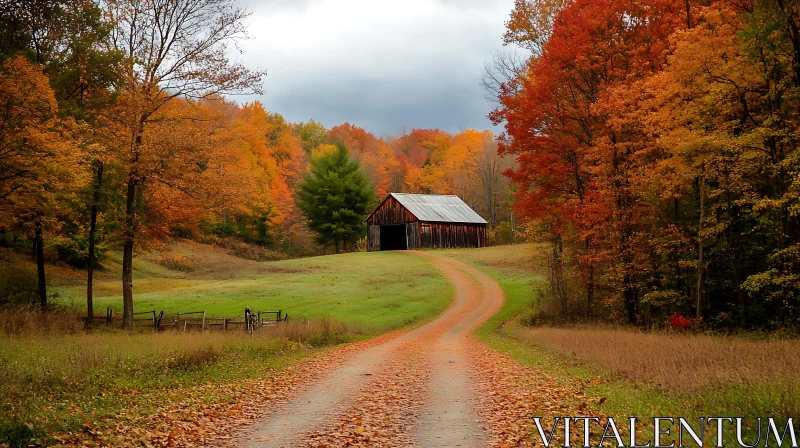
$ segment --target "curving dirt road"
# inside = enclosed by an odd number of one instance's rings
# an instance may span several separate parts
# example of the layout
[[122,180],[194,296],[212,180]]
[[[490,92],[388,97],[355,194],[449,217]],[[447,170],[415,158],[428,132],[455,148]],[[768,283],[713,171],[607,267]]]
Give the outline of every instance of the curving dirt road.
[[378,345],[367,348],[345,359],[322,378],[308,385],[290,401],[278,406],[262,419],[254,423],[230,444],[241,447],[358,446],[392,447],[401,446],[439,447],[444,446],[478,447],[489,445],[492,431],[486,418],[486,405],[478,398],[484,396],[486,385],[481,383],[476,367],[475,342],[468,337],[471,332],[499,310],[504,297],[497,283],[478,270],[461,262],[429,252],[411,252],[415,256],[427,257],[455,288],[455,297],[448,309],[432,322],[413,330],[401,333]]

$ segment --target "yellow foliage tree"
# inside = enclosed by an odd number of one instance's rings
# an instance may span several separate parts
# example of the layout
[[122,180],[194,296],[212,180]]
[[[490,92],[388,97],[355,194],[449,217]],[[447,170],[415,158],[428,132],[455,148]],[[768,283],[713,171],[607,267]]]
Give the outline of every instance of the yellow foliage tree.
[[22,226],[33,233],[34,248],[37,256],[39,295],[42,308],[47,307],[47,298],[43,252],[45,231],[58,229],[59,224],[58,215],[64,206],[64,202],[73,196],[86,173],[81,164],[80,151],[69,136],[74,123],[57,118],[58,106],[48,79],[43,73],[41,68],[29,62],[23,56],[4,61],[0,73],[0,105],[3,111],[0,117],[0,227]]

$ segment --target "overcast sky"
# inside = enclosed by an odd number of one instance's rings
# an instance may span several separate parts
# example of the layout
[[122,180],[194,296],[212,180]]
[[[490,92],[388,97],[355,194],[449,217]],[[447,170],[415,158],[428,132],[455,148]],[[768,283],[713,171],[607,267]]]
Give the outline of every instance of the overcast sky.
[[493,106],[485,100],[479,83],[484,61],[489,60],[493,52],[501,48],[503,30],[514,0],[241,0],[252,13],[249,29],[252,38],[241,45],[243,53],[236,56],[250,68],[267,68],[264,96],[237,98],[241,101],[260,100],[269,111],[280,112],[288,121],[297,122],[312,118],[330,127],[347,121],[378,134],[397,134],[401,128],[438,128],[455,133],[466,128],[493,129],[486,116]]

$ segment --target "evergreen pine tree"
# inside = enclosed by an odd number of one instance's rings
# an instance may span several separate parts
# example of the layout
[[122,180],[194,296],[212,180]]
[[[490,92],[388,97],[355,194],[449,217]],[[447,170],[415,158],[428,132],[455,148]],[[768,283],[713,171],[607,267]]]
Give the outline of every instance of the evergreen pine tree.
[[311,229],[318,233],[317,242],[324,245],[332,244],[339,253],[341,241],[347,251],[347,241],[353,242],[366,234],[366,226],[364,221],[375,198],[374,189],[370,186],[357,161],[350,160],[349,151],[343,144],[338,143],[335,150],[312,157],[310,169],[305,175],[297,195],[297,205],[303,212]]

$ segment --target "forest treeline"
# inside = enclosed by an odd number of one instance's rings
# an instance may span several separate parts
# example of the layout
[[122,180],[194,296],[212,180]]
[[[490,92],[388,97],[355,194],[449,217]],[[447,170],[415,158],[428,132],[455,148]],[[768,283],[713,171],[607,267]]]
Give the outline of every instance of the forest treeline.
[[503,41],[517,52],[497,54],[483,81],[500,103],[491,118],[506,125],[499,150],[515,156],[518,166],[510,175],[517,188],[515,208],[526,222],[529,236],[543,245],[538,257],[548,272],[552,314],[610,319],[643,325],[710,326],[715,328],[800,329],[800,152],[798,148],[800,116],[800,3],[780,0],[516,0]]
[[38,261],[38,301],[47,304],[45,259],[56,260],[88,269],[88,303],[91,314],[93,269],[108,249],[121,250],[124,318],[129,325],[133,315],[133,258],[135,250],[148,249],[176,236],[237,247],[243,242],[262,247],[259,258],[279,258],[323,253],[327,245],[352,249],[363,235],[362,215],[323,238],[308,227],[311,218],[300,212],[299,204],[312,214],[311,198],[298,199],[298,192],[317,157],[321,167],[332,160],[357,181],[360,216],[390,191],[457,194],[481,212],[495,226],[507,219],[509,183],[500,173],[511,165],[497,155],[497,145],[489,131],[466,130],[455,135],[436,129],[415,129],[382,138],[349,123],[328,128],[313,120],[293,124],[258,102],[239,104],[228,99],[232,95],[261,93],[264,72],[228,58],[235,43],[245,38],[248,13],[233,0],[30,0],[5,2],[0,17],[0,245],[32,252]]

